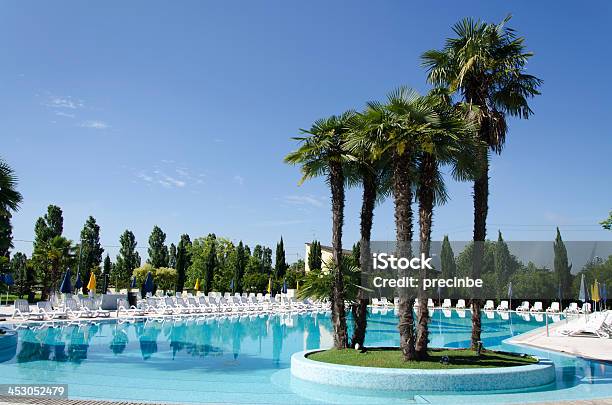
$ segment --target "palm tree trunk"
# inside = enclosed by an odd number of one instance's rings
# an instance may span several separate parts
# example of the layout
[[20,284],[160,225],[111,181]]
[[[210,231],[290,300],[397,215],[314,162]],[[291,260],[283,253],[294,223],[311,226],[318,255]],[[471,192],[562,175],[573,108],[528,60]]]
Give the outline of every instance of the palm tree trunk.
[[342,231],[344,216],[344,205],[345,201],[344,186],[344,177],[342,167],[340,162],[330,162],[329,180],[331,188],[332,200],[332,238],[333,258],[335,269],[333,289],[332,312],[332,319],[334,330],[334,348],[341,349],[348,347],[348,334],[346,320],[344,297],[344,288],[342,268],[343,251],[342,250]]
[[[426,153],[423,156],[420,168],[420,174],[419,178],[420,182],[418,189],[419,209],[420,243],[420,252],[429,258],[430,253],[431,231],[432,226],[434,193],[434,186],[437,162],[431,154]],[[429,310],[426,304],[427,298],[423,289],[419,288],[418,292],[419,300],[417,333],[416,350],[417,359],[422,360],[427,359]],[[420,269],[420,280],[424,280],[427,276],[425,269]]]
[[[486,146],[479,149],[478,158],[483,166],[481,175],[475,180],[473,196],[474,202],[474,225],[473,240],[474,242],[472,275],[473,279],[480,278],[482,265],[484,254],[484,243],[486,236],[486,223],[488,211],[489,180],[488,173],[488,158]],[[476,350],[480,341],[481,333],[481,303],[479,297],[475,296],[472,300],[471,306],[472,314],[472,325],[471,346],[472,350]]]
[[[411,164],[409,151],[404,151],[404,154],[400,155],[396,153],[394,157],[393,189],[395,204],[396,237],[397,243],[397,256],[409,258],[411,255],[411,243],[413,234],[412,225],[412,188],[411,179],[412,177],[410,165]],[[414,304],[414,294],[410,292],[408,288],[398,288],[399,298],[399,321],[400,347],[403,353],[404,359],[408,361],[416,359],[415,348],[415,337],[413,308]]]
[[[363,197],[362,201],[360,230],[361,234],[360,243],[360,264],[362,276],[370,274],[371,265],[370,244],[371,234],[376,196],[376,179],[374,173],[367,169],[363,176],[362,180],[363,186]],[[354,348],[357,343],[363,348],[367,326],[367,310],[368,300],[366,292],[360,288],[358,290],[357,303],[352,306],[352,312],[354,324],[354,329],[350,345]]]

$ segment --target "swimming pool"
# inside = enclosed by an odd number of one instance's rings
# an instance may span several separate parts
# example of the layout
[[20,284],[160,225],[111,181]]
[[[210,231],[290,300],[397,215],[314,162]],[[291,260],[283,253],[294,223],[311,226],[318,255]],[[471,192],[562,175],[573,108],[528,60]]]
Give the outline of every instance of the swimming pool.
[[[303,313],[219,318],[170,319],[131,323],[106,322],[37,329],[20,329],[16,354],[0,363],[0,384],[51,383],[68,383],[70,398],[195,403],[294,404],[332,403],[380,404],[407,403],[473,403],[476,394],[413,392],[396,393],[349,390],[312,384],[292,378],[289,371],[291,354],[299,351],[332,346],[330,313]],[[504,344],[505,339],[544,325],[544,315],[483,314],[483,342],[487,348],[526,352],[547,357],[555,362],[557,370],[557,383],[528,393],[504,393],[476,395],[478,400],[497,403],[578,399],[612,396],[612,365]],[[431,346],[464,347],[469,344],[471,325],[470,312],[436,310],[431,317],[430,334]],[[398,345],[397,319],[392,311],[370,313],[366,344],[373,345]]]

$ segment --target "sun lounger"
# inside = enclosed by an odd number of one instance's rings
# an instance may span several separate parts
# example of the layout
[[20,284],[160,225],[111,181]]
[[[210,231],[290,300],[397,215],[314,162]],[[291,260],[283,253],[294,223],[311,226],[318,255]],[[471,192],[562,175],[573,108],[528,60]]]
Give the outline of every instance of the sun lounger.
[[65,309],[53,309],[50,301],[41,301],[37,303],[38,312],[44,314],[44,317],[49,320],[60,319],[66,319],[69,315]]
[[559,331],[560,334],[569,336],[582,337],[587,337],[610,338],[612,335],[612,330],[610,326],[612,323],[612,314],[608,312],[601,312],[589,317],[588,321],[585,322],[582,317],[568,324],[567,327]]
[[415,298],[414,301],[413,307],[416,309],[417,308],[420,306],[420,303],[418,298]]
[[96,313],[83,306],[78,304],[76,300],[70,297],[67,297],[64,302],[64,309],[66,310],[70,317],[75,318],[92,318],[96,317]]
[[117,301],[117,317],[119,317],[122,313],[126,313],[127,315],[136,316],[142,316],[146,315],[146,311],[144,309],[134,306],[130,306],[128,300],[124,298],[118,298]]
[[449,299],[444,299],[441,307],[444,309],[450,309],[452,305],[451,300]]
[[581,313],[586,314],[590,313],[592,312],[591,308],[591,304],[587,302],[584,302],[580,311]]
[[18,318],[24,321],[29,320],[44,320],[45,314],[40,312],[35,312],[31,311],[28,301],[23,299],[16,299],[14,303],[14,308],[12,318]]
[[91,298],[87,299],[84,299],[82,304],[85,310],[90,312],[93,316],[94,317],[102,317],[106,318],[110,317],[111,311],[101,309],[97,304],[96,300],[95,300]]
[[542,302],[536,301],[533,306],[530,310],[530,312],[544,312],[543,306]]
[[431,309],[435,307],[435,305],[433,299],[429,298],[427,302],[427,307]]
[[483,310],[488,311],[493,311],[494,309],[494,301],[490,300],[487,300],[483,308]]
[[390,306],[390,304],[387,299],[386,297],[381,297],[381,305],[386,306],[384,307]]
[[497,308],[497,311],[508,311],[509,309],[509,303],[507,300],[503,300]]
[[549,306],[546,310],[547,313],[557,313],[561,312],[561,310],[559,302],[552,302],[550,308]]
[[457,302],[456,307],[454,308],[459,309],[465,309],[466,306],[465,301],[464,299],[459,299]]
[[569,305],[564,311],[565,313],[570,314],[576,314],[580,313],[580,311],[578,307],[578,304],[574,302],[573,302],[569,304]]
[[516,310],[518,312],[529,312],[530,308],[530,305],[528,301],[523,301]]

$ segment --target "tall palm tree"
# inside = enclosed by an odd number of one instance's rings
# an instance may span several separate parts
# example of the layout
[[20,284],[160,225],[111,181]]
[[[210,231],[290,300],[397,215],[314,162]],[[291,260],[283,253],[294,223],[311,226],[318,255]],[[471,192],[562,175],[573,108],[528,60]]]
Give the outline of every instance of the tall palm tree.
[[302,143],[299,149],[291,153],[285,157],[285,162],[291,164],[301,164],[302,182],[313,177],[325,176],[331,190],[332,204],[332,252],[334,280],[332,295],[332,320],[334,328],[334,346],[339,349],[348,347],[348,334],[346,320],[344,294],[344,284],[342,268],[342,230],[344,219],[345,191],[345,166],[350,161],[344,145],[346,133],[354,116],[354,112],[348,111],[339,116],[333,116],[316,121],[310,129],[301,131],[309,136],[294,138]]
[[[474,112],[479,124],[478,136],[486,145],[479,148],[475,156],[482,166],[481,173],[474,182],[474,230],[473,277],[479,277],[483,254],[483,244],[486,237],[486,223],[488,211],[489,178],[488,171],[488,149],[499,154],[503,148],[507,131],[506,115],[527,119],[533,113],[527,100],[539,94],[538,89],[543,81],[534,76],[525,73],[526,64],[533,53],[525,51],[524,38],[516,36],[515,31],[505,26],[511,17],[509,16],[498,24],[491,24],[467,18],[459,22],[453,28],[457,38],[448,38],[442,50],[429,50],[422,55],[423,63],[428,69],[428,81],[435,85],[447,86],[453,91],[459,92],[465,102],[475,107]],[[480,341],[481,323],[480,300],[474,299],[472,303],[472,326],[471,346],[475,349]]]
[[[368,109],[363,113],[357,114],[353,122],[345,145],[349,151],[353,163],[350,165],[353,173],[349,178],[349,185],[361,184],[362,190],[362,204],[360,214],[360,241],[359,258],[360,270],[362,279],[371,273],[371,254],[370,247],[371,233],[373,222],[374,210],[376,203],[382,201],[390,190],[390,166],[386,155],[379,156],[372,150],[371,145],[359,141],[363,135],[368,136],[367,131],[371,131],[372,124],[371,119],[377,119],[377,114],[370,115]],[[351,307],[354,326],[351,341],[351,347],[358,345],[363,348],[367,326],[367,309],[368,301],[365,286],[360,285],[355,302]]]
[[[452,176],[458,180],[474,179],[476,167],[471,156],[476,144],[474,134],[477,127],[468,117],[465,107],[460,104],[453,106],[449,91],[444,88],[436,88],[431,91],[427,97],[438,117],[438,121],[425,133],[419,137],[419,151],[417,162],[416,196],[419,204],[419,228],[420,252],[427,257],[430,257],[431,234],[434,206],[446,203],[447,195],[443,176],[440,169],[442,165],[450,165],[452,169]],[[427,298],[423,289],[419,289],[419,300],[422,304],[418,307],[417,338],[415,347],[417,358],[421,360],[427,358],[429,309],[424,304]],[[427,277],[426,270],[421,268],[419,279],[423,280]]]
[[17,180],[13,170],[4,160],[0,159],[0,257],[8,257],[8,253],[12,247],[12,229],[10,221],[12,216],[11,211],[17,211],[22,200],[22,195],[16,190]]
[[[376,156],[388,155],[391,163],[392,192],[394,197],[397,251],[398,257],[410,257],[412,253],[411,243],[413,235],[413,216],[412,205],[414,198],[413,188],[415,177],[415,162],[418,146],[418,137],[429,130],[437,121],[436,113],[428,102],[412,89],[401,87],[389,94],[386,104],[370,102],[365,113],[368,117],[368,127],[352,144],[364,143],[364,147],[370,147]],[[405,360],[416,360],[415,345],[414,313],[413,315],[414,294],[404,287],[399,290],[399,322],[400,344]]]

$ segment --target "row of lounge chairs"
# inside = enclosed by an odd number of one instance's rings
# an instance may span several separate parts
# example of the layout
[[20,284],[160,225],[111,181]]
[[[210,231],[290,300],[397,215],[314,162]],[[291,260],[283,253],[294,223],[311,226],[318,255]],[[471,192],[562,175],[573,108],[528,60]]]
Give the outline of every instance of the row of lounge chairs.
[[[258,296],[254,295],[249,296],[237,294],[223,296],[217,293],[212,293],[207,296],[179,295],[175,297],[165,296],[149,296],[131,306],[125,298],[117,298],[117,318],[122,315],[137,316],[181,315],[190,314],[219,314],[228,313],[235,314],[281,312],[319,311],[330,310],[330,302],[322,301],[315,301],[308,299],[300,301],[292,297],[263,295]],[[38,302],[36,307],[32,308],[26,300],[19,299],[14,302],[13,318],[23,321],[48,321],[85,318],[108,318],[113,311],[101,309],[101,297],[93,298],[68,296],[61,302],[54,300]]]
[[[590,313],[591,309],[590,303],[584,303],[581,309],[577,303],[572,303],[563,311],[559,302],[552,302],[548,308],[544,311],[543,303],[539,301],[535,302],[532,307],[528,301],[523,301],[516,309],[517,312],[528,312],[565,313],[569,314]],[[510,311],[509,300],[502,300],[496,308],[493,300],[486,300],[483,311]],[[379,298],[372,298],[372,307],[384,307],[399,306],[399,298],[395,297],[392,303],[385,297]],[[441,305],[441,309],[448,309],[453,308],[451,299],[444,299]],[[458,299],[454,309],[466,309],[466,301],[463,299]],[[427,308],[435,308],[434,301],[430,298],[427,303]],[[419,300],[415,298],[414,307],[419,307]]]
[[557,331],[558,335],[566,336],[585,337],[612,338],[612,311],[601,311],[590,316],[586,319],[583,317],[576,318],[567,323],[565,326]]
[[24,321],[31,320],[46,321],[66,319],[87,318],[106,318],[110,317],[111,312],[101,309],[98,300],[94,298],[83,298],[78,301],[71,296],[64,300],[62,305],[54,307],[50,301],[42,301],[38,302],[36,307],[32,309],[27,300],[19,299],[15,300],[12,318]]

